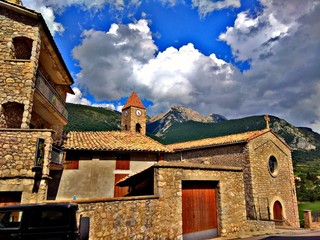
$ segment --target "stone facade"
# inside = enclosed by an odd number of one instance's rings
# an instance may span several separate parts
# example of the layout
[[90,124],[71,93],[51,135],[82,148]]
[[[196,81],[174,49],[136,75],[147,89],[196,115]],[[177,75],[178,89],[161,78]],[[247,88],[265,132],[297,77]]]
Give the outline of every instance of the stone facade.
[[146,120],[147,118],[146,109],[144,105],[141,101],[136,92],[132,92],[126,103],[123,107],[122,109],[121,124],[121,130],[124,131],[137,132],[146,135]]
[[[259,213],[261,218],[268,218],[268,214],[267,210],[269,209],[271,219],[274,219],[273,206],[277,200],[281,203],[283,210],[283,217],[286,225],[288,224],[295,227],[299,227],[299,220],[295,187],[293,168],[290,148],[285,144],[273,133],[270,132],[250,141],[248,145],[249,151],[249,157],[253,198],[247,201],[253,202],[255,206],[259,206]],[[277,165],[274,174],[271,173],[269,167],[269,162],[270,158],[276,159]]]
[[138,123],[140,127],[139,131],[140,133],[145,135],[146,133],[146,119],[147,117],[146,110],[141,108],[135,107],[131,107],[129,108],[124,110],[124,114],[122,114],[121,127],[122,130],[124,131],[128,131],[137,132],[137,131],[136,127]]
[[[38,131],[40,130],[14,129],[0,129],[0,187],[0,192],[21,192],[21,203],[38,202],[46,200],[47,194],[47,187],[49,172],[49,160],[51,156],[52,137],[53,131],[48,130]],[[37,141],[38,137],[44,139],[45,144],[44,153],[44,159],[42,175],[40,179],[36,179],[33,169],[35,165],[35,156]],[[35,190],[35,184],[39,184]]]
[[79,205],[79,214],[90,217],[91,224],[90,233],[90,239],[182,239],[182,181],[188,181],[201,180],[218,182],[217,210],[218,226],[218,231],[220,236],[231,236],[240,232],[274,229],[274,223],[269,221],[261,221],[247,220],[245,213],[243,174],[241,168],[205,166],[201,164],[179,163],[174,164],[170,163],[160,163],[154,167],[155,186],[155,196],[149,196],[133,197],[110,199],[82,200],[76,201]]
[[[299,227],[299,220],[297,208],[297,201],[296,197],[292,161],[290,148],[274,134],[270,131],[247,142],[235,143],[223,146],[209,147],[198,149],[194,149],[179,151],[173,154],[166,154],[165,159],[170,162],[186,162],[197,163],[220,166],[233,166],[242,168],[245,186],[246,212],[249,219],[274,219],[273,212],[273,208],[275,201],[279,201],[283,208],[284,224],[294,227]],[[273,155],[278,161],[278,166],[279,170],[277,176],[270,175],[269,164],[269,160]]]
[[[0,35],[0,70],[3,74],[0,75],[0,86],[1,90],[0,95],[0,127],[7,127],[8,123],[5,117],[5,113],[3,105],[7,103],[18,103],[23,105],[23,114],[20,116],[21,120],[21,128],[28,128],[31,120],[31,116],[33,100],[33,95],[41,44],[39,26],[37,20],[28,16],[14,12],[12,10],[1,7],[0,10],[0,20],[1,24]],[[30,59],[20,59],[16,58],[15,53],[19,49],[15,49],[14,40],[20,38],[33,42],[29,50],[31,54]]]

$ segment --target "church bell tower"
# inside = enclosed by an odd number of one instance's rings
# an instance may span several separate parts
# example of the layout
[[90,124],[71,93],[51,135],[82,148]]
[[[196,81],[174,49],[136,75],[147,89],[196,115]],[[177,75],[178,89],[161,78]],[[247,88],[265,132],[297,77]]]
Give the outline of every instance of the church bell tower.
[[132,93],[128,100],[122,109],[121,128],[122,131],[127,131],[136,132],[145,135],[146,133],[146,108],[141,101],[136,92],[132,92]]

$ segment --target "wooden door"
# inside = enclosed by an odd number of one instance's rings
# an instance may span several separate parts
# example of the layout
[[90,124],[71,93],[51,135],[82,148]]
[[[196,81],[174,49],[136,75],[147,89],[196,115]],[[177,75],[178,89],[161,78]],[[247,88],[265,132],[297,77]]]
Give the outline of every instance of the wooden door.
[[217,229],[217,223],[216,200],[216,183],[208,181],[186,181],[182,183],[182,207],[183,229],[183,234],[199,232],[208,230]]
[[277,200],[274,204],[273,208],[274,220],[282,220],[282,206],[280,202],[278,201]]

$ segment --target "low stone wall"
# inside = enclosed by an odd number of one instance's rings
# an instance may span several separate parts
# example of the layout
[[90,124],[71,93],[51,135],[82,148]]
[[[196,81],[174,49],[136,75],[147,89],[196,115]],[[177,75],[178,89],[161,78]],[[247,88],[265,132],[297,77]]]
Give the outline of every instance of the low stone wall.
[[246,219],[243,180],[243,174],[241,168],[205,166],[199,164],[165,163],[160,163],[154,167],[155,180],[155,196],[126,197],[122,198],[81,200],[75,201],[79,206],[79,215],[90,217],[91,226],[90,229],[90,239],[178,239],[182,239],[183,232],[182,227],[183,223],[182,214],[182,181],[192,181],[201,180],[218,182],[217,211],[218,230],[219,236],[230,236],[235,235],[241,232],[249,232],[263,230],[274,229],[274,223],[266,221],[254,221]]
[[159,197],[153,196],[146,196],[144,197],[116,198],[112,199],[96,200],[91,200],[91,202],[77,201],[79,205],[79,214],[90,217],[90,239],[173,239],[177,239],[179,232],[181,236],[181,227],[179,223],[175,222],[176,218],[167,219],[167,221],[163,221],[168,213],[161,211],[161,207]]

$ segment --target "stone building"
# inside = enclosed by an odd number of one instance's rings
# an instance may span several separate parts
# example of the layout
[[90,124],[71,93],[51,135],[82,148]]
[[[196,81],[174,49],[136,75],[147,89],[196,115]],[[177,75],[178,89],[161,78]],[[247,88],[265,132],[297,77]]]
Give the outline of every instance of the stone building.
[[19,0],[4,1],[0,0],[0,150],[0,201],[2,205],[15,202],[38,202],[47,199],[47,191],[50,184],[50,170],[62,168],[63,153],[61,149],[63,126],[67,124],[67,111],[65,103],[67,93],[72,93],[71,85],[73,80],[68,70],[41,14],[22,6]]
[[257,219],[274,220],[277,224],[290,226],[299,227],[299,221],[294,179],[291,151],[290,147],[280,138],[267,127],[263,130],[248,132],[220,137],[203,139],[195,141],[173,144],[168,146],[176,153],[164,155],[167,162],[180,162],[193,163],[207,165],[240,167],[243,171],[243,176],[245,196],[246,213],[247,219]]

